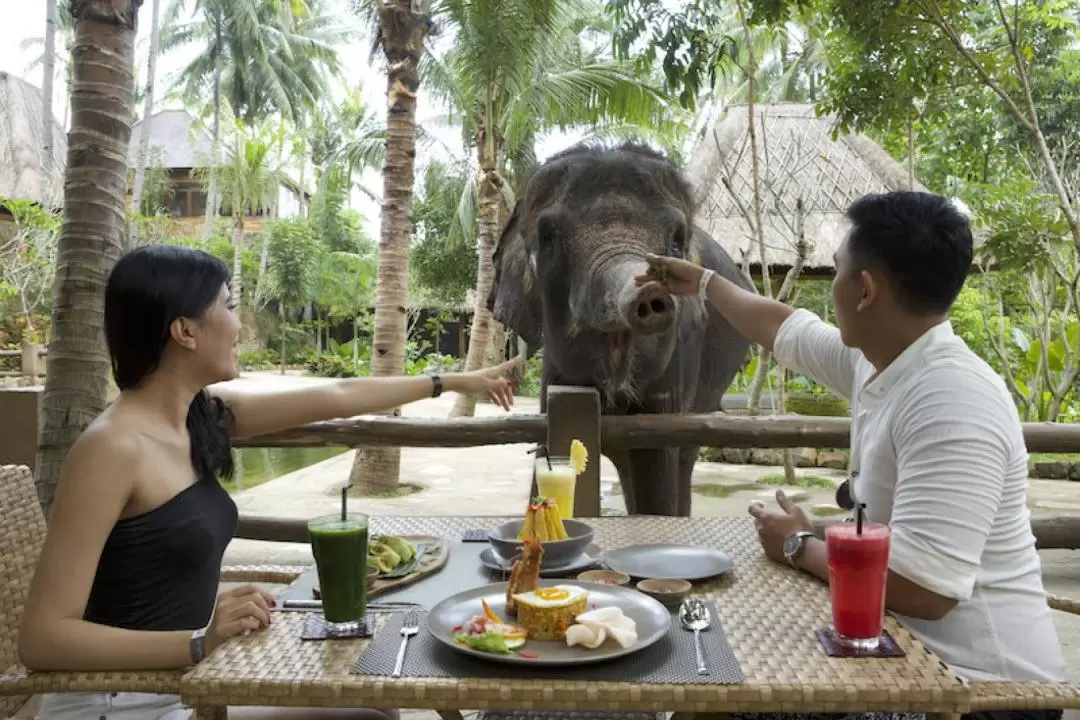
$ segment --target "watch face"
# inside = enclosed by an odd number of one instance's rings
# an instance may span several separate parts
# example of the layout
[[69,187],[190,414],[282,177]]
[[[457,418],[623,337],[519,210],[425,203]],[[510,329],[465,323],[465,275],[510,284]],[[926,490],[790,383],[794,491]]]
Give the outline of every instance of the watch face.
[[793,534],[787,538],[784,543],[783,550],[785,557],[792,558],[800,549],[803,541],[803,537],[797,534]]

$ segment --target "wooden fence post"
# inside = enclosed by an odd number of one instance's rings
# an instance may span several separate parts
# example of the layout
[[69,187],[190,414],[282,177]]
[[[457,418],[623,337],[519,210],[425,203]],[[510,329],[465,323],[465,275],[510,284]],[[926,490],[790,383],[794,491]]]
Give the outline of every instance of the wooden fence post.
[[588,450],[589,460],[585,471],[579,478],[576,486],[574,516],[579,517],[600,517],[600,465],[601,457],[600,434],[600,406],[599,395],[595,388],[571,386],[548,386],[547,391],[547,449],[552,456],[563,456],[568,455],[571,441],[578,438]]
[[21,346],[21,373],[23,377],[35,382],[37,381],[37,377],[45,373],[41,369],[40,355],[41,351],[41,346],[31,342],[24,342]]

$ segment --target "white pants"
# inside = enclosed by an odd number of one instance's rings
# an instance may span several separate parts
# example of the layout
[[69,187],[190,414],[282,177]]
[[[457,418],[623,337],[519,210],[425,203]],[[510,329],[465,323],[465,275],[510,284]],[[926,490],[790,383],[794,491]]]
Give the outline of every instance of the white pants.
[[43,696],[36,720],[191,720],[192,710],[182,704],[178,695],[168,695],[144,693],[117,693],[78,692],[74,693],[48,694]]

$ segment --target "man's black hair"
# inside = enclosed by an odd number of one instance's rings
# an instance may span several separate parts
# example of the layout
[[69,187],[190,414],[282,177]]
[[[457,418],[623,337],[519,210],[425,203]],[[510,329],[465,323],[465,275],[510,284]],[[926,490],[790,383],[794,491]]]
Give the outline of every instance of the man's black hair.
[[972,263],[973,239],[967,218],[952,202],[938,195],[924,192],[899,191],[862,196],[848,208],[846,215],[853,225],[848,238],[848,248],[858,271],[873,266],[884,271],[900,302],[907,311],[922,314],[946,314],[962,288]]

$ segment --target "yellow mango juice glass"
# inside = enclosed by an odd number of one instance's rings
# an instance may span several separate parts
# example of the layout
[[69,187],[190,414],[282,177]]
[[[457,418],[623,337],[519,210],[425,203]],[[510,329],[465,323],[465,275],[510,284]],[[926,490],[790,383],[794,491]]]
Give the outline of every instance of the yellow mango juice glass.
[[536,458],[535,473],[538,495],[554,500],[557,505],[560,518],[565,519],[573,518],[575,493],[577,478],[577,474],[568,457],[552,457],[548,458]]

